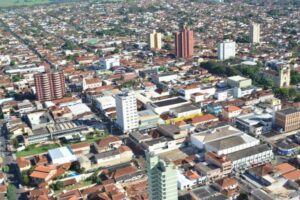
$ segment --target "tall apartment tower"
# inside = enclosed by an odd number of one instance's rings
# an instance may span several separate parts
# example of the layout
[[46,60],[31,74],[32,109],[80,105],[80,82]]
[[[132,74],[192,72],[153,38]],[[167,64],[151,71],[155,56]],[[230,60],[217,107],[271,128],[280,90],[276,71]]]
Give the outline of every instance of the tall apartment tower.
[[189,30],[190,29],[184,26],[182,30],[181,31],[174,34],[175,38],[175,52],[177,57],[180,58],[189,58],[193,56],[194,46],[194,44],[193,31]]
[[177,170],[175,165],[171,162],[166,161],[151,153],[147,153],[147,163],[148,185],[148,189],[149,199],[152,200],[178,200],[177,185]]
[[151,49],[155,49],[160,50],[162,47],[162,34],[157,32],[154,29],[153,34],[152,32],[149,36],[149,45]]
[[256,44],[260,43],[260,24],[256,23],[252,23],[250,27],[250,35],[251,43]]
[[224,41],[218,44],[218,59],[221,60],[226,60],[230,58],[234,58],[236,55],[236,43],[232,41],[228,40]]
[[123,132],[123,133],[127,133],[139,127],[138,117],[137,104],[136,97],[134,92],[129,90],[123,90],[122,93],[116,95],[116,108],[117,118],[116,122]]
[[45,73],[37,74],[34,77],[35,86],[36,90],[37,98],[40,101],[49,101],[62,98],[65,94],[66,91],[65,86],[65,78],[63,72],[49,72]]

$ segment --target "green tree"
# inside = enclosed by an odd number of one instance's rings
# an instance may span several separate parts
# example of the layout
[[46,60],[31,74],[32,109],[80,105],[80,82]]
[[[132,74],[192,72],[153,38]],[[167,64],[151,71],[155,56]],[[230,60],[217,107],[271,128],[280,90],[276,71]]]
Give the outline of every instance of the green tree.
[[5,173],[9,173],[10,169],[11,168],[7,165],[5,165],[2,169],[3,172]]
[[17,198],[16,193],[17,195],[16,187],[14,185],[10,184],[8,187],[7,192],[7,199],[10,200],[17,200]]
[[63,182],[59,181],[55,182],[57,183],[54,183],[52,188],[55,190],[60,190],[64,188],[64,186]]
[[15,139],[12,139],[12,145],[15,147],[13,148],[18,148],[19,144],[19,142],[17,138],[13,138]]
[[24,185],[28,185],[30,181],[29,174],[28,176],[28,171],[23,171],[22,174],[22,182]]

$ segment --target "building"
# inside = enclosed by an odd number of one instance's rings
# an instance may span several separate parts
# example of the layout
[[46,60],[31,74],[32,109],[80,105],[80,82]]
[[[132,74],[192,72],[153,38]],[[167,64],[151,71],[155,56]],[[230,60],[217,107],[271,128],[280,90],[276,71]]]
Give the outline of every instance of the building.
[[63,98],[66,92],[65,85],[65,78],[63,72],[48,72],[50,73],[46,73],[36,74],[34,77],[35,87],[38,101],[49,101]]
[[123,132],[124,133],[126,133],[138,128],[139,126],[137,104],[135,93],[132,91],[127,90],[123,90],[122,93],[116,95],[116,106],[117,118],[116,122],[117,124]]
[[285,132],[289,132],[294,131],[300,128],[300,110],[295,108],[290,108],[282,110],[276,112],[275,117],[275,126],[281,131]]
[[235,125],[241,130],[252,135],[256,136],[267,133],[271,132],[273,124],[273,116],[267,113],[263,114],[250,113],[250,114],[243,115],[239,116],[235,119]]
[[130,162],[132,160],[133,156],[134,155],[132,151],[128,146],[122,145],[117,148],[95,154],[93,157],[94,163],[95,163],[97,168],[100,167],[107,167],[111,166],[118,165]]
[[193,55],[194,48],[194,44],[193,31],[189,30],[190,29],[184,26],[182,30],[182,31],[175,33],[175,53],[177,58],[191,58]]
[[234,58],[236,55],[236,43],[233,41],[227,40],[225,41],[224,41],[218,44],[218,59],[221,60],[226,60],[230,58]]
[[152,32],[149,36],[149,45],[150,49],[155,49],[160,50],[162,46],[162,34],[157,32],[154,29],[153,34]]
[[157,125],[164,123],[162,119],[155,113],[151,110],[143,110],[138,112],[139,120],[139,130],[145,130],[155,128],[157,127]]
[[170,97],[172,98],[165,99],[158,101],[157,101],[147,104],[148,109],[150,109],[154,111],[156,113],[160,115],[161,114],[170,111],[170,109],[182,106],[190,103],[190,102],[181,97]]
[[71,148],[67,147],[62,147],[58,148],[52,149],[48,151],[49,156],[53,165],[60,165],[68,163],[71,163],[77,160],[77,158],[72,151]]
[[236,75],[238,76],[234,76],[228,77],[227,82],[228,85],[233,88],[244,88],[248,87],[252,85],[252,81],[251,79],[240,76]]
[[250,35],[251,43],[254,44],[260,43],[260,24],[254,23],[252,23],[250,27]]
[[112,56],[114,57],[104,58],[105,57],[100,58],[100,68],[105,70],[109,70],[113,67],[117,67],[120,66],[120,60],[119,56]]
[[177,169],[175,165],[171,162],[161,159],[157,156],[155,156],[150,153],[148,154],[147,155],[147,162],[148,184],[148,189],[149,199],[152,200],[157,200],[161,199],[168,200],[177,200],[178,198],[177,187]]
[[290,84],[290,72],[291,70],[289,65],[287,64],[283,64],[279,62],[273,61],[271,61],[267,63],[267,66],[263,73],[263,75],[265,78],[273,80],[276,86],[281,87],[288,87]]
[[83,81],[82,86],[83,90],[92,89],[99,87],[103,86],[102,85],[102,80],[98,78],[84,78]]

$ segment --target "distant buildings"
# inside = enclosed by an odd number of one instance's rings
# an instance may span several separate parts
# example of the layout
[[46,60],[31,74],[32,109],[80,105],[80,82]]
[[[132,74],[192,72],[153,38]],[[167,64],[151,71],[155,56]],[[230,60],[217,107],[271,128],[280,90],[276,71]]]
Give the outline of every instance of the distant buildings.
[[149,36],[149,45],[150,49],[157,49],[157,50],[161,49],[162,45],[162,34],[157,32],[154,29],[153,34],[152,32]]
[[184,26],[182,30],[182,31],[175,33],[175,53],[178,58],[191,58],[193,55],[194,48],[194,44],[193,31],[189,30],[190,29]]
[[228,40],[224,41],[218,44],[218,59],[221,60],[226,60],[230,58],[234,58],[236,54],[236,43],[232,41]]
[[120,94],[116,95],[116,104],[117,120],[116,122],[123,132],[124,133],[126,133],[138,128],[139,126],[138,120],[137,103],[134,91],[124,90]]
[[256,44],[260,43],[260,24],[254,23],[252,23],[250,27],[250,35],[251,43]]
[[275,113],[275,123],[276,127],[282,129],[283,132],[287,132],[294,131],[300,128],[300,110],[298,109],[293,108],[289,108],[287,109],[281,110]]
[[177,188],[177,169],[175,165],[171,162],[169,162],[159,158],[158,156],[154,156],[148,153],[147,158],[147,163],[148,183],[148,187],[149,199],[152,200],[157,200],[161,199],[170,200],[176,200],[178,199]]
[[63,98],[66,92],[65,87],[65,78],[63,74],[63,72],[51,72],[47,73],[37,74],[34,77],[35,86],[36,90],[37,98],[40,101],[49,101]]

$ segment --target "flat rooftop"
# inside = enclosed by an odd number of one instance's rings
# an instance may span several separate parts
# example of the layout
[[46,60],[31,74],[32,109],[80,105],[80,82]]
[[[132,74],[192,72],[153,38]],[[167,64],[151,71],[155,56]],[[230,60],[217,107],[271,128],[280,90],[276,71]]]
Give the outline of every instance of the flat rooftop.
[[187,103],[188,101],[182,98],[178,97],[170,99],[169,99],[157,102],[152,103],[157,107],[163,107],[172,105],[176,104]]
[[299,112],[299,109],[293,108],[286,108],[288,109],[284,109],[277,112],[280,113],[281,113],[286,115],[291,114],[298,112]]
[[243,135],[234,136],[227,138],[215,141],[213,141],[206,144],[210,146],[211,146],[218,150],[223,150],[232,147],[238,146],[244,144],[255,142],[255,141],[258,142],[258,140],[257,139],[250,136],[246,134],[241,134]]
[[180,106],[176,108],[171,109],[171,111],[175,112],[176,113],[188,112],[191,111],[200,109],[200,108],[192,104],[188,104],[186,105]]
[[230,160],[233,161],[248,157],[254,155],[259,154],[266,151],[270,150],[269,146],[266,144],[262,144],[260,145],[254,146],[249,148],[232,153],[228,154],[227,155]]

